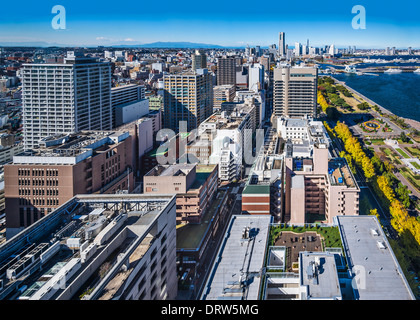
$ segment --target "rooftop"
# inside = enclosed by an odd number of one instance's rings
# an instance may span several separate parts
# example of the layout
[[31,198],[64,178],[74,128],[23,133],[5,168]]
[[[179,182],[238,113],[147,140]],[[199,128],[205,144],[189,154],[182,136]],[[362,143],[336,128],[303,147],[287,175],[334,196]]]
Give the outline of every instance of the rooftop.
[[334,254],[323,252],[300,252],[300,256],[299,258],[300,262],[299,266],[300,270],[300,285],[306,286],[307,291],[306,291],[308,299],[341,299],[341,293],[337,270],[336,266],[336,262]]
[[338,223],[348,265],[349,269],[352,269],[354,273],[359,274],[358,288],[355,291],[356,299],[365,300],[414,300],[415,298],[412,292],[397,260],[379,223],[376,216],[337,216],[335,221]]
[[350,188],[356,187],[355,179],[348,166],[347,161],[343,158],[334,158],[329,160],[328,165],[328,176],[330,180],[331,185],[341,185],[346,186]]
[[53,164],[57,163],[64,164],[75,164],[87,158],[92,155],[94,150],[103,152],[105,151],[104,146],[121,142],[129,136],[129,132],[119,131],[82,131],[77,133],[61,134],[50,136],[40,140],[39,147],[25,152],[17,156],[13,156],[13,163],[30,164],[38,163]]
[[217,299],[222,300],[226,299],[231,300],[257,300],[259,293],[261,277],[261,271],[263,267],[268,236],[268,231],[271,220],[271,215],[247,216],[243,215],[241,216],[233,216],[230,221],[226,235],[220,248],[203,292],[202,299],[207,300],[212,300]]
[[[121,278],[116,282],[114,276],[121,277],[119,270],[126,257],[131,262],[126,270],[129,274],[146,251],[155,233],[151,229],[154,222],[164,209],[174,205],[176,196],[155,196],[139,194],[113,194],[111,195],[81,195],[74,197],[58,208],[19,233],[0,246],[0,276],[3,282],[3,287],[0,291],[0,299],[64,299],[79,298],[79,294],[89,287],[96,290],[99,297],[105,294],[113,296],[125,282]],[[93,257],[99,257],[110,265],[101,276],[89,267]],[[23,283],[27,285],[27,289],[21,292],[17,290]],[[85,281],[80,283],[73,280],[82,275]],[[60,282],[65,275],[65,283]]]

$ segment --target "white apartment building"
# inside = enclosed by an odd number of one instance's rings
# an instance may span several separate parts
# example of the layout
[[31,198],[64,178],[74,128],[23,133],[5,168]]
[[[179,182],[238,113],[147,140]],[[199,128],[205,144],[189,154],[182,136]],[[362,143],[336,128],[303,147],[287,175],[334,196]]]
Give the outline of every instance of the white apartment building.
[[28,150],[37,146],[40,139],[57,134],[75,132],[83,130],[112,130],[111,81],[111,65],[107,62],[99,62],[92,58],[77,56],[72,52],[68,52],[63,64],[23,64],[22,78],[23,96],[22,94],[24,149]]
[[299,118],[306,115],[316,118],[317,96],[317,81],[318,73],[317,68],[311,67],[299,67],[281,66],[274,69],[273,76],[274,83],[273,88],[273,111],[275,116],[297,117]]
[[255,131],[255,105],[239,104],[231,110],[219,112],[214,114],[199,126],[199,132],[211,132],[213,138],[211,143],[212,147],[211,153],[209,160],[209,164],[219,164],[219,178],[223,181],[231,181],[240,177],[242,172],[242,167],[244,159],[244,151],[252,146],[252,135]]

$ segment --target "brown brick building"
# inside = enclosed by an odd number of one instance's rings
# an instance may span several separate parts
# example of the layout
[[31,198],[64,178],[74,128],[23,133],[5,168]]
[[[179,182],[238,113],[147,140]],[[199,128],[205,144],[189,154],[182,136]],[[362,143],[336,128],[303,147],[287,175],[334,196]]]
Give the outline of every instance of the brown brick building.
[[6,208],[6,219],[7,237],[17,233],[23,228],[28,226],[55,209],[77,194],[104,193],[115,193],[121,190],[132,191],[134,182],[132,170],[132,140],[128,132],[99,132],[95,131],[49,137],[42,141],[40,147],[22,154],[13,158],[13,163],[4,166]]

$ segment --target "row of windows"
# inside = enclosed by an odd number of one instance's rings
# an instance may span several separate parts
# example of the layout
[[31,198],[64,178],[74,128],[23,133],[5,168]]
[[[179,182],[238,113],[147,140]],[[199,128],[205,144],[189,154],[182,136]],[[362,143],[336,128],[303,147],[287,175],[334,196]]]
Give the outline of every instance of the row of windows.
[[44,184],[47,186],[58,186],[58,179],[45,179],[47,180],[41,179],[19,179],[18,181],[18,185],[21,186],[44,186]]
[[32,170],[32,176],[45,176],[43,175],[50,176],[58,176],[58,170],[50,169],[45,170],[43,169],[18,169],[18,176],[30,176]]

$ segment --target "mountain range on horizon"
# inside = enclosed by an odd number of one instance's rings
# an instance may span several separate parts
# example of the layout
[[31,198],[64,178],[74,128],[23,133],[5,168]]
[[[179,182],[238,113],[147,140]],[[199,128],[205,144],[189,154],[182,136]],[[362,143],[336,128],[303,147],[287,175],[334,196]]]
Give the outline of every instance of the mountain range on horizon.
[[181,48],[202,49],[206,49],[239,48],[243,48],[246,46],[224,46],[212,44],[199,43],[187,42],[156,42],[144,44],[126,44],[104,45],[73,45],[67,44],[51,43],[43,41],[36,41],[32,42],[0,42],[0,46],[7,47],[90,47],[88,48],[97,47],[122,48]]

